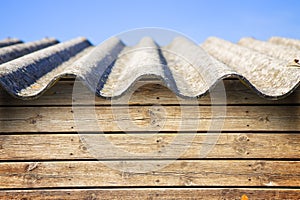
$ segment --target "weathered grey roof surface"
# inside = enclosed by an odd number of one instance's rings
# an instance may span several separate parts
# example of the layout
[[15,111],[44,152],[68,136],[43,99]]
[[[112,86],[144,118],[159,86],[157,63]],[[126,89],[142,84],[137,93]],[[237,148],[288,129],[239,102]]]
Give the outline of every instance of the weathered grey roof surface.
[[14,38],[7,38],[1,41],[0,42],[0,47],[3,47],[12,45],[16,44],[23,43],[21,40]]
[[127,46],[117,38],[112,38],[95,47],[86,38],[78,38],[60,43],[56,39],[46,38],[36,42],[24,43],[17,39],[6,39],[0,42],[0,85],[12,95],[18,98],[31,98],[38,97],[57,80],[66,75],[75,75],[82,79],[90,89],[96,88],[96,95],[108,98],[121,95],[136,81],[145,77],[155,77],[162,80],[170,89],[178,95],[186,97],[197,97],[204,94],[219,81],[227,77],[237,77],[247,84],[263,97],[275,99],[285,97],[298,87],[300,82],[300,40],[275,37],[271,38],[267,41],[259,41],[252,38],[243,38],[236,44],[214,37],[209,38],[199,46],[184,38],[175,38],[168,46],[159,46],[151,38],[145,37],[136,46]]

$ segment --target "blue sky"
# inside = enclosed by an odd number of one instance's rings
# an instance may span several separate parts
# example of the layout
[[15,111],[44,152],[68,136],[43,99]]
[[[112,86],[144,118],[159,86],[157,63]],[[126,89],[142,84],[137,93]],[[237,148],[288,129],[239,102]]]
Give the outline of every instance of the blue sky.
[[1,9],[0,14],[0,39],[8,37],[16,37],[26,41],[31,41],[40,39],[47,36],[51,36],[63,41],[79,36],[85,36],[94,44],[100,43],[111,36],[130,29],[146,27],[159,27],[171,29],[178,31],[188,36],[198,43],[203,42],[208,36],[217,36],[236,43],[241,37],[250,36],[254,37],[258,39],[265,40],[272,36],[279,36],[295,38],[300,38],[300,18],[299,14],[300,0],[294,0],[181,0],[88,0],[0,0]]

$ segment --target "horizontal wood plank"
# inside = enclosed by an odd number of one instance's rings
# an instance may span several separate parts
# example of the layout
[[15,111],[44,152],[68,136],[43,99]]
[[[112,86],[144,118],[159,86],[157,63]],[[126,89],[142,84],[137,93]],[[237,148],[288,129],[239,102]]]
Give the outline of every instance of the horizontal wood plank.
[[81,199],[106,199],[117,200],[121,199],[125,200],[140,199],[150,199],[154,200],[167,199],[193,199],[208,200],[206,199],[215,200],[240,200],[253,199],[257,200],[280,199],[286,199],[293,200],[300,199],[300,189],[257,189],[221,188],[155,188],[137,189],[133,188],[131,189],[72,189],[74,190],[67,189],[37,190],[0,191],[0,199],[34,199],[38,200],[47,199],[49,200],[60,199],[76,200]]
[[[68,106],[72,105],[73,81],[58,81],[52,88],[45,92],[42,96],[35,100],[22,100],[16,99],[7,94],[3,89],[0,89],[0,106],[12,106],[51,105],[61,105]],[[298,89],[288,97],[281,100],[267,100],[259,96],[253,91],[244,85],[238,80],[225,80],[224,84],[226,91],[226,103],[230,105],[241,104],[253,105],[254,104],[300,104],[300,89]],[[149,81],[141,81],[136,84],[136,90],[133,89],[134,93],[130,99],[129,104],[139,105],[160,104],[180,104],[180,98],[175,96],[169,89],[155,81],[152,83]],[[81,94],[82,98],[75,100],[76,104],[84,105],[92,103],[88,98],[90,94],[89,90],[85,90]],[[210,105],[218,102],[212,102],[209,95],[205,95],[197,100],[200,105]],[[95,98],[95,105],[110,105],[112,101],[101,98]],[[184,104],[189,104],[189,101],[184,101]],[[220,91],[215,88],[214,92]]]
[[[30,135],[0,135],[0,160],[52,160],[95,159],[95,155],[89,152],[84,144],[80,139],[79,134],[34,134]],[[286,159],[300,159],[300,133],[293,134],[251,133],[246,134],[240,133],[222,133],[214,147],[206,157],[209,158],[230,158],[234,159],[243,158],[263,158]],[[182,151],[180,144],[173,140],[176,134],[161,133],[159,134],[148,135],[145,137],[139,134],[105,134],[105,139],[117,148],[122,149],[135,154],[135,159],[141,159],[146,158],[142,153],[161,151],[164,146],[170,145],[170,150],[175,152]],[[193,159],[200,158],[200,151],[202,147],[210,142],[205,134],[199,133],[195,135],[190,147],[179,157],[183,159]],[[113,154],[114,150],[103,146],[101,151],[111,151],[110,156],[107,156],[106,159],[121,159],[132,158],[123,154]],[[154,154],[148,158],[161,158]]]
[[[145,169],[150,170],[162,162],[161,161],[147,160],[145,161],[101,161],[53,162],[18,162],[0,163],[0,178],[1,176],[0,188],[25,188],[78,187],[108,187],[112,186],[116,187],[139,186],[216,186],[233,186],[237,187],[242,186],[267,186],[271,187],[274,186],[279,187],[281,186],[300,187],[300,161],[287,161],[241,160],[204,160],[200,161],[186,160],[178,160],[170,163],[160,170],[143,172],[130,169]],[[131,172],[123,172],[119,170],[120,168],[129,170]]]
[[[95,111],[96,115],[93,115],[94,110],[90,106],[76,107],[76,110],[72,110],[72,107],[0,107],[0,122],[1,132],[64,132],[85,131],[104,131],[108,132],[115,131],[205,131],[209,130],[218,131],[222,129],[224,131],[300,131],[300,106],[230,106],[224,107],[226,114],[221,111],[221,115],[216,115],[212,118],[212,107],[208,106],[133,106],[127,107],[122,106],[113,108],[110,106],[96,107]],[[77,122],[75,125],[73,113],[76,116]],[[224,125],[221,124],[224,119]],[[215,122],[219,123],[217,126]]]
[[[251,199],[270,199],[275,197],[279,199],[300,199],[299,190],[278,189],[271,186],[300,187],[300,162],[291,160],[298,160],[300,156],[300,134],[289,131],[300,131],[300,92],[299,88],[287,98],[277,101],[265,100],[237,80],[225,80],[225,84],[228,106],[226,116],[221,116],[225,121],[222,131],[269,131],[270,133],[222,133],[216,145],[207,157],[217,160],[183,160],[187,159],[198,159],[201,146],[206,143],[204,133],[197,134],[190,148],[175,162],[159,171],[143,173],[125,173],[110,168],[105,164],[112,163],[124,166],[124,162],[143,165],[148,162],[157,162],[152,160],[119,161],[128,157],[121,155],[116,155],[107,159],[118,159],[114,161],[93,161],[84,159],[95,159],[84,146],[76,133],[78,128],[74,121],[74,111],[71,106],[72,100],[73,81],[59,81],[39,99],[27,101],[11,98],[4,90],[0,89],[0,173],[0,188],[5,189],[18,188],[95,187],[149,187],[196,186],[207,187],[212,186],[249,187],[269,187],[273,189],[226,189],[222,188],[208,189],[202,188],[124,189],[65,190],[61,189],[48,190],[20,190],[0,191],[0,199],[26,198],[38,199],[44,197],[48,199],[71,199],[105,197],[112,199],[126,198],[135,199],[136,197],[158,199],[186,198],[219,199],[241,199],[244,194]],[[142,85],[132,96],[129,102],[130,108],[122,106],[117,106],[119,111],[129,111],[131,118],[117,117],[112,114],[111,101],[96,97],[96,105],[97,121],[105,132],[115,132],[119,134],[106,134],[105,136],[112,144],[128,151],[136,153],[138,159],[146,158],[140,152],[159,151],[163,147],[173,141],[174,131],[208,131],[212,117],[210,104],[212,103],[208,95],[198,99],[200,114],[197,118],[197,110],[189,109],[187,121],[191,124],[199,124],[192,130],[188,128],[179,129],[181,118],[181,110],[178,99],[170,90],[159,84],[145,81],[138,84]],[[118,133],[122,131],[140,132],[149,131],[164,131],[168,133],[152,134],[147,132],[148,137],[136,137],[132,134]],[[81,122],[88,125],[93,120],[89,115],[90,109],[80,109]],[[84,98],[89,94],[87,90],[82,96],[81,100],[75,99],[75,104],[86,105],[90,103]],[[96,131],[100,128],[90,125],[85,127],[85,131]],[[132,123],[137,126],[124,128],[124,123]],[[175,143],[172,147],[174,151],[178,151],[179,144]],[[23,160],[39,160],[39,162],[27,162]],[[48,132],[54,134],[33,133],[35,132]],[[271,133],[285,130],[287,133]],[[222,160],[228,158],[237,160]],[[64,132],[59,134],[54,132]],[[267,159],[277,159],[272,161]]]

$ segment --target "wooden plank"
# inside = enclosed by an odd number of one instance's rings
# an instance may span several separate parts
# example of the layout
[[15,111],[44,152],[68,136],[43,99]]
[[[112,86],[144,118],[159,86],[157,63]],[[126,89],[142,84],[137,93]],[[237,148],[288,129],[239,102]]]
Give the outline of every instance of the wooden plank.
[[[90,159],[96,158],[85,148],[85,146],[81,141],[78,134],[34,134],[30,135],[0,135],[0,160],[51,160]],[[207,158],[233,158],[231,159],[247,158],[300,159],[300,133],[290,134],[283,134],[261,133],[257,134],[229,133],[222,133],[212,151],[208,154]],[[157,152],[161,150],[163,146],[170,145],[173,152],[181,151],[179,143],[173,141],[175,134],[169,134],[162,133],[158,134],[148,135],[142,138],[140,134],[105,134],[105,138],[113,145],[117,148],[119,148],[135,154],[137,159],[146,157],[140,153],[153,152]],[[208,143],[206,135],[200,133],[195,135],[193,142],[187,150],[180,158],[185,159],[195,159],[200,157],[200,150],[203,145]],[[113,154],[105,159],[122,159],[131,158],[125,155]],[[104,151],[114,151],[108,148],[103,147]],[[149,158],[160,158],[153,155]]]
[[[7,94],[3,89],[0,89],[0,106],[8,106],[42,105],[63,105],[68,106],[72,105],[72,101],[73,81],[60,81],[38,99],[36,100],[31,100],[27,101],[16,99]],[[227,104],[232,105],[239,104],[245,104],[249,105],[258,104],[300,104],[300,87],[295,92],[285,99],[275,101],[271,100],[267,100],[258,96],[257,94],[237,80],[225,80],[224,85],[226,90]],[[161,85],[157,82],[151,83],[148,81],[142,81],[137,83],[138,88],[130,100],[129,104],[141,105],[158,104],[180,104],[178,98],[167,88]],[[212,104],[209,94],[198,99],[199,105],[208,105]],[[84,97],[88,97],[89,93],[90,92],[86,91],[82,93],[83,98],[75,103],[83,105],[91,103]],[[112,101],[101,98],[96,98],[95,105],[110,105]],[[184,102],[187,104],[190,102]]]
[[132,169],[131,167],[145,168],[151,170],[153,166],[157,166],[161,161],[148,160],[144,161],[101,161],[51,162],[16,162],[0,163],[0,178],[1,176],[0,188],[41,188],[45,187],[49,188],[54,187],[113,187],[156,186],[220,186],[251,187],[260,186],[279,187],[283,186],[296,187],[300,187],[300,161],[275,161],[253,160],[179,160],[171,162],[165,167],[156,171],[138,172],[134,170],[130,172],[124,172],[117,170],[124,166],[127,169]]
[[[211,110],[211,106],[187,106],[183,107],[175,106],[145,106],[115,107],[114,114],[112,112],[112,107],[109,106],[105,107],[96,107],[97,119],[95,119],[89,107],[84,107],[78,108],[74,112],[71,107],[0,107],[0,122],[1,132],[72,132],[76,131],[73,114],[76,112],[76,116],[79,117],[80,127],[85,126],[80,131],[96,131],[100,130],[109,132],[114,131],[186,131],[204,131],[217,129],[219,131],[221,127],[210,127],[212,121]],[[217,116],[219,121],[225,118],[224,125],[222,131],[300,131],[300,106],[226,106],[226,116]],[[127,116],[122,114],[116,114],[116,112],[131,113]],[[181,114],[181,109],[184,109],[184,120]],[[97,120],[94,124],[91,122]],[[178,127],[183,123],[181,128]]]
[[39,200],[46,199],[50,200],[57,199],[66,199],[70,200],[87,199],[108,199],[117,200],[121,199],[125,200],[140,199],[149,199],[153,200],[168,199],[199,199],[208,200],[206,199],[215,200],[240,200],[253,199],[257,200],[276,199],[286,199],[293,200],[300,199],[300,189],[267,189],[247,188],[243,189],[237,188],[153,188],[139,189],[133,188],[131,189],[72,189],[74,190],[69,189],[37,190],[8,190],[0,191],[0,199],[34,199]]

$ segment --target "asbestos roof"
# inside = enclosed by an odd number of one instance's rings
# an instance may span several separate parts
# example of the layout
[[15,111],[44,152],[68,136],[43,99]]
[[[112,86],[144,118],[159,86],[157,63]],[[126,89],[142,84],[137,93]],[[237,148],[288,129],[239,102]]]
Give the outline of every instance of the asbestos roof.
[[197,45],[184,38],[178,37],[166,46],[160,46],[151,38],[144,37],[136,46],[127,46],[117,38],[112,38],[97,46],[93,46],[87,39],[80,37],[61,43],[52,38],[46,38],[38,41],[25,43],[17,39],[7,39],[0,41],[0,85],[12,95],[18,98],[34,98],[39,96],[60,78],[67,75],[75,75],[85,82],[90,89],[96,88],[96,92],[98,96],[109,98],[121,95],[128,90],[133,83],[142,78],[153,77],[160,79],[177,95],[185,97],[198,97],[203,95],[219,81],[227,77],[237,77],[260,95],[266,98],[276,99],[285,97],[298,87],[300,82],[300,40],[276,37],[272,37],[267,41],[261,41],[251,38],[242,38],[237,44],[214,37],[208,38],[204,43]]

